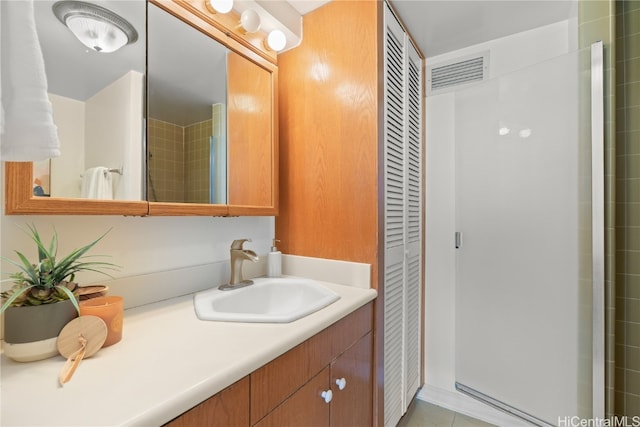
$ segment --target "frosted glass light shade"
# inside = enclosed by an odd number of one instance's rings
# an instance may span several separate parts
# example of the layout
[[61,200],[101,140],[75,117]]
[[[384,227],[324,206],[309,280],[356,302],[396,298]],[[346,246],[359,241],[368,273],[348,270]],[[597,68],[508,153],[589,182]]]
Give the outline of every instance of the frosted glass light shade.
[[69,29],[82,44],[97,52],[108,53],[114,52],[127,44],[131,44],[137,41],[138,35],[136,30],[128,21],[106,8],[88,2],[63,0],[53,4],[52,10],[57,19]]
[[105,53],[110,53],[115,51],[127,44],[128,39],[125,33],[117,27],[109,23],[88,17],[78,16],[73,16],[67,19],[66,24],[79,41],[89,48],[95,51]]
[[206,0],[205,4],[209,10],[215,12],[225,14],[231,11],[233,7],[233,0]]
[[259,15],[254,9],[248,9],[241,13],[240,23],[241,27],[248,33],[253,33],[259,31],[261,24],[261,20]]
[[284,33],[280,30],[273,30],[268,34],[267,41],[267,46],[274,51],[278,52],[284,49],[286,45],[286,37]]

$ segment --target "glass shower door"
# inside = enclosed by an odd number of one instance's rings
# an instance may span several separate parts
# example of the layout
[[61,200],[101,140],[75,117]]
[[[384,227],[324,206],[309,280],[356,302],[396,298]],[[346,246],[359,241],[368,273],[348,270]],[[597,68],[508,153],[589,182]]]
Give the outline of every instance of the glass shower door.
[[568,54],[457,92],[455,96],[456,204],[456,227],[460,235],[456,264],[456,387],[461,391],[482,399],[540,425],[557,425],[559,417],[591,414],[591,395],[583,392],[591,377],[591,325],[590,260],[580,255],[590,251],[590,179],[590,159],[579,138],[579,87],[578,52]]

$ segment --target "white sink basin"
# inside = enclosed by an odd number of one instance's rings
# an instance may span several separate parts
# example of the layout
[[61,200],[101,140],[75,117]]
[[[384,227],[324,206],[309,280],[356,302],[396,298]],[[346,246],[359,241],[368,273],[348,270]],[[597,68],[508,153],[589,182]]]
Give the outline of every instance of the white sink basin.
[[311,279],[295,278],[256,278],[253,285],[233,290],[222,291],[216,288],[197,293],[194,297],[194,304],[197,317],[202,320],[238,322],[271,323],[288,323],[308,315],[338,300],[340,296]]

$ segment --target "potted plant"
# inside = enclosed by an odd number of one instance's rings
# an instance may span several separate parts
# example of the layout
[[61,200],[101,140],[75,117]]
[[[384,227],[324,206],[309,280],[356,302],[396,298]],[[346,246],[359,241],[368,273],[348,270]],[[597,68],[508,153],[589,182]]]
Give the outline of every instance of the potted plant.
[[0,312],[5,314],[4,329],[4,354],[17,361],[31,361],[44,359],[57,354],[56,339],[61,330],[69,321],[78,316],[79,310],[77,294],[78,284],[74,282],[75,274],[82,271],[93,271],[109,276],[104,270],[114,270],[118,267],[108,262],[88,260],[86,253],[104,237],[106,233],[87,245],[73,251],[61,258],[57,258],[58,238],[55,228],[49,245],[45,246],[35,226],[29,225],[29,231],[24,231],[36,245],[38,254],[37,262],[32,263],[21,252],[15,251],[20,262],[2,258],[20,270],[1,282],[13,281],[14,285],[11,289],[1,293],[2,304]]

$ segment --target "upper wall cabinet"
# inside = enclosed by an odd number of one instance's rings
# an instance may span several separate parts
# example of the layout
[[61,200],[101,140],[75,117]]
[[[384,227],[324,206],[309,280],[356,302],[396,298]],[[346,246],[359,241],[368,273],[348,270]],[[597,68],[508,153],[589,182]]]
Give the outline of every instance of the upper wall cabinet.
[[[112,52],[97,52],[102,48],[97,42],[93,46],[96,50],[83,44],[62,22],[75,6],[72,2],[57,2],[52,0],[34,1],[34,15],[47,75],[48,91],[61,144],[62,156],[41,162],[31,163],[6,163],[6,213],[88,213],[145,215],[148,209],[143,192],[144,98],[145,49],[146,43],[146,6],[144,2],[128,1],[103,1],[94,3],[125,19],[133,29],[129,36],[129,43]],[[108,194],[103,193],[99,196],[110,200],[96,200],[99,187],[91,182],[99,173],[108,186]],[[2,34],[3,38],[11,39],[12,34]]]
[[213,15],[206,10],[203,2],[163,2],[148,5],[148,163],[147,190],[151,215],[201,214],[264,215],[276,213],[277,178],[275,120],[275,98],[276,66],[261,56],[246,57],[247,47],[237,46],[229,31],[222,38],[210,19]]
[[[112,214],[137,215],[276,215],[278,206],[277,181],[277,77],[276,54],[263,47],[264,34],[243,34],[236,28],[240,17],[234,12],[225,15],[208,12],[203,1],[151,0],[148,4],[140,1],[107,1],[98,3],[130,22],[137,29],[137,40],[112,53],[101,53],[85,48],[52,13],[54,1],[36,2],[37,22],[44,53],[55,120],[61,137],[63,157],[40,163],[6,163],[6,213],[11,214]],[[91,178],[100,167],[104,167],[113,192],[108,200],[96,200]],[[55,39],[51,34],[58,34],[68,40]],[[71,70],[60,65],[74,64]]]

